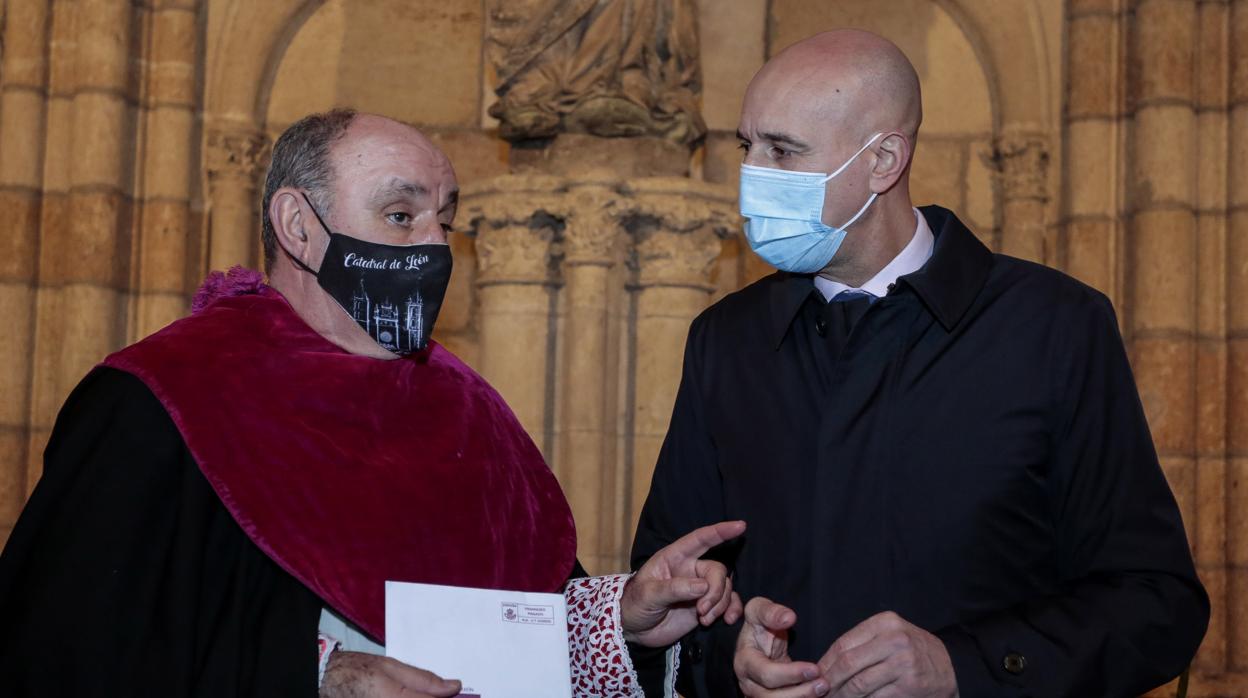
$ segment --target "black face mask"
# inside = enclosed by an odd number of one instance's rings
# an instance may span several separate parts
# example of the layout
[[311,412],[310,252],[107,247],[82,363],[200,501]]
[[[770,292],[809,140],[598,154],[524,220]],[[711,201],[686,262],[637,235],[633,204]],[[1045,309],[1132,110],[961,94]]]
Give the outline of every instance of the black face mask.
[[331,231],[305,194],[304,198],[330,239],[318,273],[282,248],[296,265],[315,276],[319,284],[380,347],[399,355],[406,355],[423,350],[427,345],[450,279],[452,268],[452,256],[448,244],[435,243],[400,246],[374,243]]

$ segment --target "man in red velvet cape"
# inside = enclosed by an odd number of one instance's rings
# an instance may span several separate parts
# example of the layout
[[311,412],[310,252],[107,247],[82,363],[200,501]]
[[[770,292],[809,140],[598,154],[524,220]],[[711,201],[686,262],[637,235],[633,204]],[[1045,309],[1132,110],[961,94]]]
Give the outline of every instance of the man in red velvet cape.
[[741,608],[722,565],[697,559],[709,548],[742,532],[740,521],[707,527],[675,544],[635,576],[578,580],[573,522],[566,500],[535,447],[496,392],[451,354],[428,338],[451,270],[447,239],[459,191],[448,159],[417,130],[384,118],[343,110],[307,117],[287,130],[276,143],[261,210],[268,285],[254,271],[212,275],[196,298],[191,316],[108,358],[85,378],[65,403],[45,453],[45,472],[0,557],[0,695],[301,695],[353,695],[454,696],[460,684],[374,654],[330,649],[327,623],[363,638],[349,649],[384,643],[384,580],[568,593],[574,678],[579,695],[633,695],[671,680],[663,649],[646,655],[642,648],[668,646],[696,625],[738,618]]

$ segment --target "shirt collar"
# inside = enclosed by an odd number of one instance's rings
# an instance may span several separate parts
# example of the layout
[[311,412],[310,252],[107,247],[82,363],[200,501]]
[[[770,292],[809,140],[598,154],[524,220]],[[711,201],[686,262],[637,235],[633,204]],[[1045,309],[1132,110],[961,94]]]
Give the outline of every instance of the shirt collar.
[[886,295],[899,277],[919,270],[930,258],[934,242],[934,238],[930,228],[925,219],[918,209],[914,209],[916,228],[912,238],[902,251],[874,276],[860,287],[854,287],[816,275],[813,283],[826,300],[830,300],[838,294],[847,290],[864,291],[878,298]]
[[[934,238],[929,259],[918,270],[898,277],[896,283],[910,287],[947,331],[951,331],[964,315],[986,282],[993,263],[993,255],[951,211],[937,206],[926,206],[918,209]],[[810,275],[779,272],[771,290],[771,337],[774,348],[779,348],[801,306],[815,291]]]

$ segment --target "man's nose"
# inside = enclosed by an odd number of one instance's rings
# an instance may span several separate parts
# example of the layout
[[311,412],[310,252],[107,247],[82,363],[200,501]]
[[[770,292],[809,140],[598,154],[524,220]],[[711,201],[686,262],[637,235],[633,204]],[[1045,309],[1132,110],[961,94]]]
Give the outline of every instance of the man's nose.
[[448,239],[447,233],[439,220],[433,220],[424,222],[415,232],[413,243],[418,244],[446,244]]

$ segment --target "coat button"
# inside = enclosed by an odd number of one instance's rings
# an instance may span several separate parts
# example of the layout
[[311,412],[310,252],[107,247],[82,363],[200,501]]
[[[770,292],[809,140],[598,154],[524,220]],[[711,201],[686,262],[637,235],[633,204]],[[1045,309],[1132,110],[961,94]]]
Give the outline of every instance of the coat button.
[[690,664],[696,664],[700,663],[703,657],[703,653],[700,644],[696,643],[689,643],[685,653],[685,659]]
[[1026,657],[1017,653],[1009,653],[1004,657],[1003,664],[1005,670],[1010,673],[1016,675],[1023,673],[1027,665]]
[[826,335],[827,327],[827,323],[824,317],[821,316],[816,318],[815,323],[815,328],[817,333],[820,337],[824,337]]

